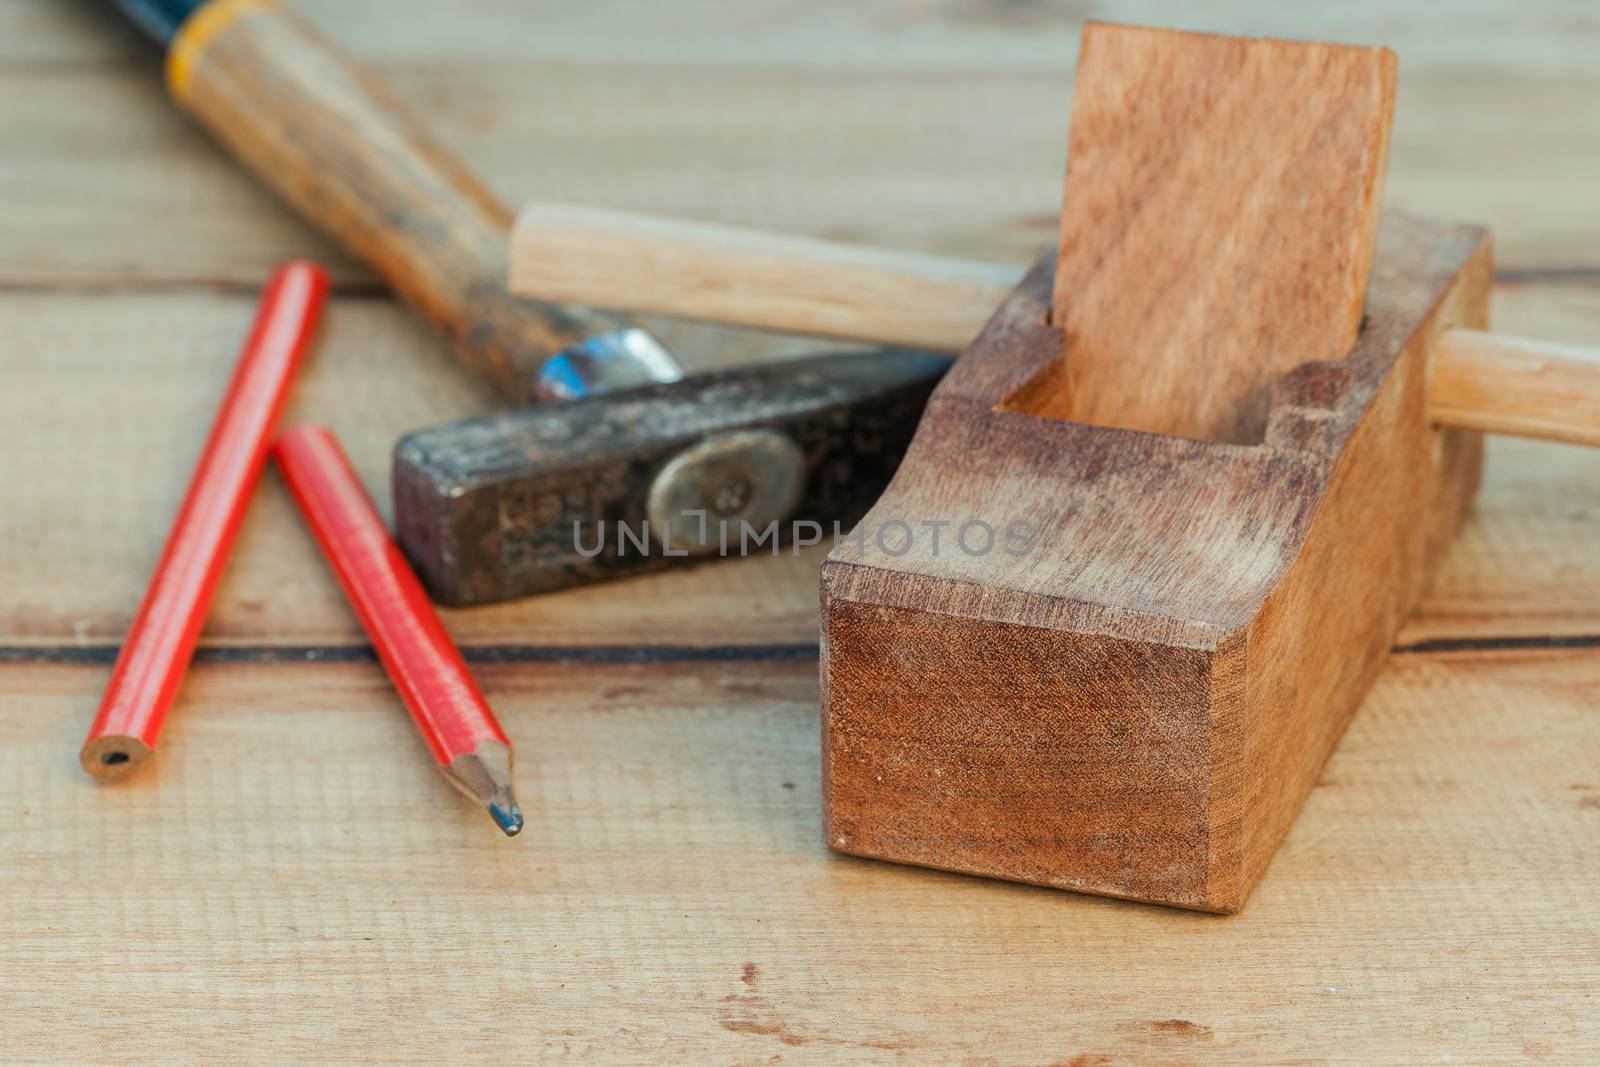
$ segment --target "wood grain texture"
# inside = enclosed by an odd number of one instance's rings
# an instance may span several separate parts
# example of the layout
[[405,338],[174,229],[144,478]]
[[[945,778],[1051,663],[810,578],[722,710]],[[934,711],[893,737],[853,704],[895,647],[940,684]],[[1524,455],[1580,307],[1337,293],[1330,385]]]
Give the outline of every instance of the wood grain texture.
[[[274,485],[257,498],[159,771],[130,791],[93,790],[70,761],[176,500],[260,280],[278,259],[312,253],[333,263],[342,288],[292,415],[335,424],[381,503],[391,442],[402,431],[487,409],[495,399],[449,363],[434,336],[375,290],[374,277],[296,219],[164,98],[146,45],[96,3],[0,3],[0,194],[25,208],[0,215],[0,425],[7,426],[0,554],[0,1060],[75,1063],[126,1059],[131,1034],[166,1062],[578,1061],[1128,1063],[1210,1061],[1595,1060],[1594,725],[1600,462],[1583,450],[1493,439],[1478,507],[1400,642],[1468,651],[1392,657],[1245,913],[1228,920],[826,856],[817,837],[816,664],[762,659],[816,638],[816,556],[720,565],[446,616],[524,756],[520,784],[547,819],[517,842],[501,842],[436,776],[375,663],[360,662],[360,634]],[[632,6],[621,28],[612,4],[328,0],[313,17],[503,197],[571,200],[1019,264],[1052,239],[1079,14],[1069,5],[865,0],[789,7],[694,0]],[[1390,205],[1490,224],[1507,279],[1494,296],[1496,330],[1581,343],[1600,337],[1599,216],[1571,209],[1592,196],[1600,32],[1585,2],[1292,5],[1230,2],[1206,9],[1214,24],[1300,37],[1388,42],[1405,60],[1389,177]],[[685,359],[710,367],[817,345],[662,322]],[[1140,10],[1151,22],[1193,22],[1193,6],[1164,1]],[[1504,651],[1560,637],[1571,650]]]
[[817,835],[816,677],[811,665],[487,666],[477,674],[522,753],[518,785],[531,821],[520,839],[505,841],[435,773],[376,664],[204,664],[194,672],[156,771],[123,789],[84,783],[69,757],[104,669],[15,664],[0,673],[0,960],[0,1059],[38,1063],[115,1062],[133,1034],[150,1059],[236,1063],[505,1062],[507,1057],[591,1062],[1152,1063],[1481,1059],[1584,1063],[1600,1048],[1591,996],[1600,976],[1592,854],[1600,793],[1595,777],[1594,655],[1504,653],[1490,657],[1398,656],[1349,732],[1247,912],[1231,921],[825,855]]
[[510,291],[529,298],[684,317],[768,330],[957,351],[966,346],[1021,277],[1021,269],[1003,264],[919,255],[741,228],[563,204],[533,203],[521,208],[511,239]]
[[[677,215],[954,256],[1024,264],[1055,237],[1080,15],[1069,6],[936,3],[908,8],[902,0],[810,5],[804,14],[757,7],[732,20],[720,0],[684,0],[667,11],[632,12],[622,39],[607,11],[582,5],[470,0],[433,12],[409,0],[341,0],[302,6],[333,41],[353,54],[420,123],[509,203],[545,198]],[[0,232],[0,286],[225,284],[251,288],[277,260],[306,253],[333,260],[338,279],[370,285],[374,277],[296,219],[166,100],[148,46],[119,19],[89,3],[13,0],[0,6],[0,120],[28,150],[0,153],[0,192],[29,202]],[[1594,140],[1600,135],[1600,27],[1588,19],[1586,0],[1541,0],[1525,8],[1478,0],[1444,19],[1426,5],[1400,14],[1378,0],[1334,7],[1230,1],[1206,9],[1211,25],[1308,39],[1384,42],[1405,59],[1389,167],[1389,206],[1488,225],[1502,270],[1566,271],[1599,268],[1600,214],[1570,210],[1592,197]],[[1140,9],[1139,19],[1168,25],[1197,21],[1191,6],[1162,0]],[[119,160],[115,195],[105,195],[91,165],[108,152]]]
[[[971,72],[1003,67],[1033,74],[1059,74],[1063,64],[1071,66],[1083,14],[1069,5],[941,4],[907,9],[899,0],[857,0],[813,4],[802,19],[785,8],[754,8],[733,19],[719,0],[682,0],[670,10],[642,7],[620,35],[611,12],[538,0],[459,0],[443,10],[420,6],[395,19],[396,0],[323,0],[315,5],[320,26],[384,63],[414,60],[525,61],[534,66],[567,61],[599,67],[698,66],[716,70],[761,64],[820,69],[839,76],[886,69],[895,75],[932,67]],[[1494,0],[1467,0],[1454,7],[1463,17],[1444,22],[1426,5],[1398,12],[1384,0],[1356,0],[1333,7],[1310,8],[1237,0],[1221,0],[1210,8],[1216,29],[1239,33],[1246,22],[1267,36],[1324,40],[1364,40],[1377,25],[1411,68],[1430,74],[1476,65],[1484,75],[1526,78],[1577,71],[1592,73],[1591,47],[1597,27],[1574,15],[1588,12],[1582,0],[1542,0],[1517,12]],[[106,29],[96,8],[45,0],[14,0],[0,8],[0,61],[86,63],[121,58],[137,37],[131,30]],[[1150,24],[1177,25],[1182,4],[1160,0],[1150,5]]]
[[1513,434],[1600,447],[1600,350],[1476,331],[1457,331],[1443,334],[1434,356],[1429,392],[1429,416],[1438,422],[1490,432]]
[[[866,536],[838,544],[823,566],[824,818],[830,846],[852,854],[1213,911],[1239,910],[1386,657],[1393,637],[1431,579],[1477,488],[1482,448],[1477,434],[1432,428],[1425,417],[1427,356],[1440,330],[1484,325],[1492,262],[1482,230],[1391,215],[1385,220],[1364,330],[1346,359],[1305,363],[1276,382],[1263,444],[1249,448],[1041,418],[997,406],[1058,361],[1063,337],[1042,323],[1051,281],[1047,255],[937,388],[899,473],[861,525]],[[939,551],[924,529],[941,522],[954,530],[976,522],[996,533],[987,548]]]
[[1397,59],[1388,49],[1234,37],[1089,22],[1082,30],[1050,320],[1067,341],[1057,369],[1010,405],[1039,416],[1202,439],[1253,443],[1261,439],[1272,382],[1303,362],[1343,360],[1359,330],[1376,236],[1395,94]]

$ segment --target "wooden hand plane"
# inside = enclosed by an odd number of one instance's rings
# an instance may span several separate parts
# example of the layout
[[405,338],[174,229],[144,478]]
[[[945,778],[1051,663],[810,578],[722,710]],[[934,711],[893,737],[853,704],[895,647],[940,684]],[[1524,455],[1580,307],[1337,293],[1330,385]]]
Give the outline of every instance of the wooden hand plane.
[[[1384,50],[1090,24],[1083,33],[1059,243],[1009,293],[933,394],[905,460],[885,493],[824,564],[821,581],[824,822],[829,846],[858,855],[1214,912],[1238,911],[1263,873],[1462,521],[1478,485],[1483,445],[1476,427],[1599,443],[1596,370],[1485,333],[1492,268],[1489,234],[1477,227],[1378,213],[1395,85],[1395,57]],[[719,265],[655,249],[676,310],[734,321],[930,344],[960,332],[1005,269],[943,262],[916,271],[890,253],[842,254],[819,244],[786,249],[723,233],[709,240]],[[541,214],[526,215],[513,249],[513,288],[553,298],[584,299],[532,278]],[[634,296],[652,287],[607,274],[614,292]],[[838,325],[874,317],[880,332]],[[665,246],[697,242],[657,231]]]

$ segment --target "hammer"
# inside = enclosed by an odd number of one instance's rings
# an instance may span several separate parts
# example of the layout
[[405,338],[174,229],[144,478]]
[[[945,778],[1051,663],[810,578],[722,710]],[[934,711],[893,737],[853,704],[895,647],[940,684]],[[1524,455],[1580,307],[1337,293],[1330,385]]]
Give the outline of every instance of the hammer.
[[514,298],[505,287],[510,213],[462,164],[428,138],[373,82],[298,15],[270,0],[114,0],[115,5],[165,50],[169,95],[299,213],[369,264],[451,344],[459,360],[515,402],[566,399],[644,383],[676,380],[682,373],[671,355],[650,334],[616,316]]
[[[578,554],[557,528],[572,514],[633,532],[655,517],[695,510],[713,518],[706,531],[754,521],[854,521],[886,480],[945,361],[900,351],[869,362],[829,356],[701,377],[666,393],[659,387],[682,377],[677,361],[650,334],[616,315],[513,297],[506,288],[510,211],[305,21],[272,0],[114,0],[165,52],[169,95],[288,203],[370,265],[451,344],[461,363],[499,388],[512,401],[583,401],[569,411],[558,404],[415,434],[397,448],[395,479],[398,535],[435,597],[451,604],[472,603],[669,565],[684,554],[710,552],[713,543],[680,520],[678,541],[653,554],[617,548]],[[621,391],[615,405],[599,399]]]

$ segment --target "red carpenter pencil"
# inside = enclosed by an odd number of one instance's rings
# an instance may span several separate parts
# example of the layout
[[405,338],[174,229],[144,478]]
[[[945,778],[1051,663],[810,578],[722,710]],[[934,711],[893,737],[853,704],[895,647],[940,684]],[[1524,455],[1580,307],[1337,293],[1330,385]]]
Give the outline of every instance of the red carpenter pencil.
[[324,270],[312,263],[292,262],[278,269],[265,289],[253,327],[133,625],[121,649],[108,686],[79,758],[83,767],[92,777],[109,782],[127,776],[150,757],[192,655],[214,592],[265,459],[268,436],[277,420],[325,299],[328,282]]
[[518,834],[524,822],[512,789],[512,748],[414,573],[392,539],[332,432],[320,426],[301,426],[286,431],[274,441],[273,456],[300,509],[440,769],[458,789],[482,804],[507,836]]

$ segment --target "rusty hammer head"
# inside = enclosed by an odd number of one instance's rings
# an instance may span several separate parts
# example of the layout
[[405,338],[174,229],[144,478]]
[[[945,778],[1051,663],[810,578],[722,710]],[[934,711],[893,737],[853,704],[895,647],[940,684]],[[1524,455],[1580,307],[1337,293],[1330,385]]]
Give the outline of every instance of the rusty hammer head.
[[452,606],[482,603],[667,567],[688,560],[815,543],[854,523],[887,483],[908,443],[923,405],[949,361],[931,354],[886,350],[868,354],[847,353],[737,368],[554,404],[525,407],[414,432],[397,443],[394,458],[394,508],[398,539],[434,597]]

